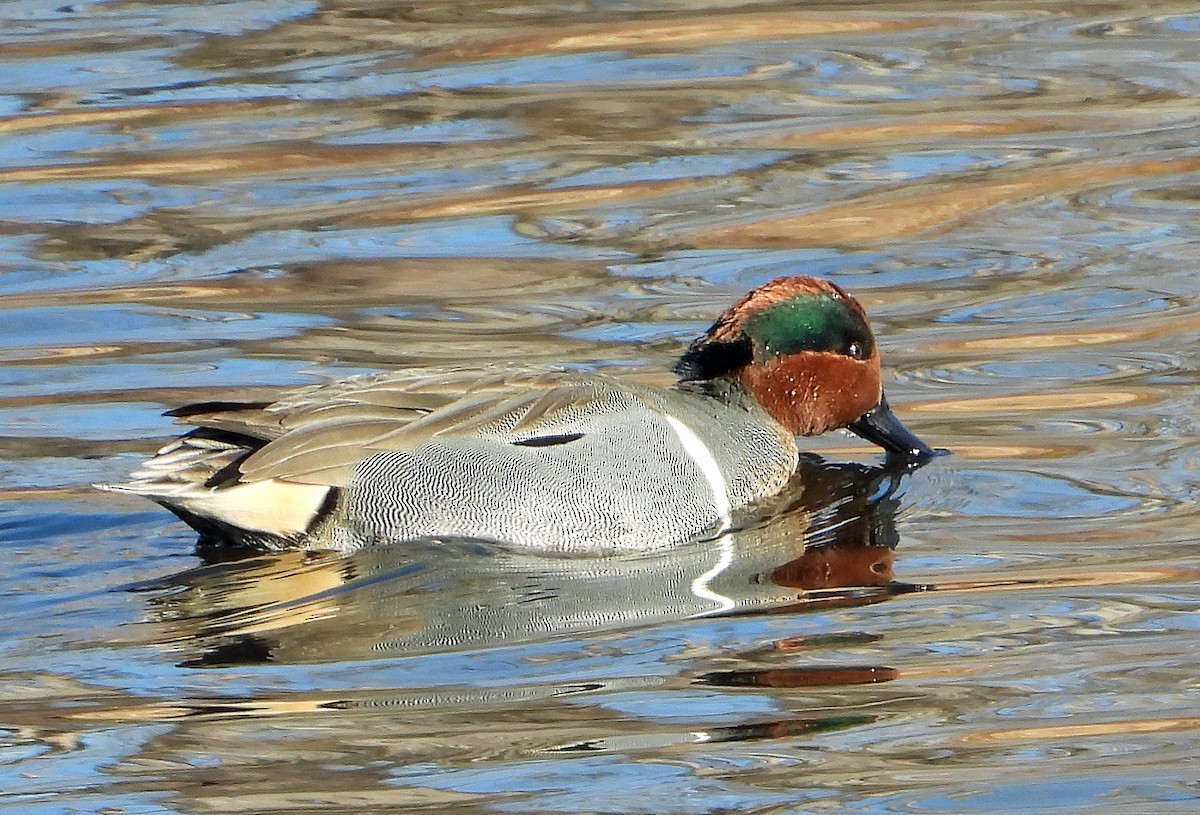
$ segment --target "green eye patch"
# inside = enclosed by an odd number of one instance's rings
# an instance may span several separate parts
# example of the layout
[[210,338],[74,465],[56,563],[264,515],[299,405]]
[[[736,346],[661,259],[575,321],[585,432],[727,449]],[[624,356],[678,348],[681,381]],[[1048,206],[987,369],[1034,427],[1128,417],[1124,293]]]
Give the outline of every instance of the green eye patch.
[[864,359],[873,353],[874,347],[872,335],[864,320],[848,306],[845,301],[831,294],[811,294],[793,297],[749,317],[744,324],[744,330],[754,344],[756,351],[766,357],[779,357],[806,351],[831,352]]

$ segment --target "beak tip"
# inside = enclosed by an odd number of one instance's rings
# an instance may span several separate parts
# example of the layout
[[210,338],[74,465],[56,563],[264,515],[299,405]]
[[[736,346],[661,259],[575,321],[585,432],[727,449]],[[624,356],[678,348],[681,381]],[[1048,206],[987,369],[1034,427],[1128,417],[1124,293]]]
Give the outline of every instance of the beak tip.
[[914,446],[910,449],[904,451],[900,454],[919,462],[924,463],[940,457],[951,455],[951,450],[944,448],[931,448],[922,444],[921,446]]
[[883,448],[889,456],[897,456],[918,464],[923,464],[935,458],[950,454],[950,451],[943,448],[931,448],[905,427],[891,411],[885,397],[882,397],[877,406],[849,426],[850,430],[861,437]]

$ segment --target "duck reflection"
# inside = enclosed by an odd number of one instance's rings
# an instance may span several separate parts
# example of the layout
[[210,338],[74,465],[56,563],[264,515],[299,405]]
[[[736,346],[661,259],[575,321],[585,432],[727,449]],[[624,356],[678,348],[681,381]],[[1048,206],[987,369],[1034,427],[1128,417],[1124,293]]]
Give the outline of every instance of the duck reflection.
[[803,458],[794,486],[735,530],[717,538],[638,555],[583,558],[541,555],[470,541],[408,542],[364,548],[347,555],[324,552],[253,553],[241,558],[228,550],[201,551],[205,565],[138,588],[154,593],[150,605],[155,641],[182,647],[193,666],[281,662],[341,661],[505,645],[570,633],[593,632],[701,616],[794,611],[798,609],[876,602],[912,588],[894,582],[895,518],[905,464],[889,460],[878,466],[827,462],[815,456]]

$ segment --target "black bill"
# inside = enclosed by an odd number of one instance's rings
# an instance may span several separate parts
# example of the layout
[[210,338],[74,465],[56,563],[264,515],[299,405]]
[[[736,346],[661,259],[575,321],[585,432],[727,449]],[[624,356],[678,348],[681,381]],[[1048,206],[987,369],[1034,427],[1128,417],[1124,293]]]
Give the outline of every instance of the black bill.
[[891,411],[885,396],[881,396],[879,404],[847,427],[850,431],[891,453],[922,461],[947,453],[949,451],[932,449],[905,427]]

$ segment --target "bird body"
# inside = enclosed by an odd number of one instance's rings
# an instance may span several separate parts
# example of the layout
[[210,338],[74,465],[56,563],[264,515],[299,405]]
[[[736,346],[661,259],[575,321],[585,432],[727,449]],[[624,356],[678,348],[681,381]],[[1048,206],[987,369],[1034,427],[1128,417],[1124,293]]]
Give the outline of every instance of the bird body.
[[845,426],[897,453],[919,459],[934,453],[896,421],[882,395],[878,353],[859,304],[834,285],[811,277],[790,277],[766,283],[727,311],[684,355],[676,367],[682,379],[671,389],[627,383],[605,375],[513,368],[416,370],[362,377],[301,389],[271,403],[202,403],[168,412],[195,429],[163,448],[117,490],[142,494],[172,510],[209,540],[271,548],[355,548],[364,544],[439,537],[465,537],[554,552],[596,554],[662,547],[728,528],[736,512],[781,490],[795,471],[798,453],[795,437]]

